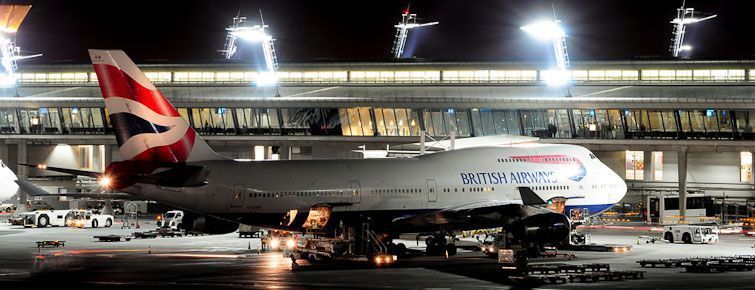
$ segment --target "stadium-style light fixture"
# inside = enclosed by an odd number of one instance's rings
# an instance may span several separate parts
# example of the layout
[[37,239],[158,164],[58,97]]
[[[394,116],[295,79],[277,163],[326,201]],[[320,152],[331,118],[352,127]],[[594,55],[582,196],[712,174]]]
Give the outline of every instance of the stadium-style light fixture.
[[221,51],[224,55],[226,59],[231,59],[237,50],[237,40],[260,44],[263,52],[265,64],[265,70],[260,72],[254,82],[255,86],[277,86],[277,80],[276,72],[278,68],[277,58],[274,46],[274,40],[272,36],[265,31],[268,26],[264,24],[264,21],[261,10],[260,15],[261,25],[248,25],[245,17],[239,16],[233,17],[233,25],[227,28],[228,33],[225,48]]
[[545,21],[541,21],[530,24],[531,25],[522,26],[521,29],[535,37],[542,40],[551,40],[556,39],[560,37],[565,37],[565,32],[559,23],[560,22],[547,20]]
[[406,42],[409,30],[416,28],[430,26],[439,24],[439,22],[417,23],[417,14],[410,13],[410,7],[407,7],[402,13],[402,20],[395,25],[394,26],[397,30],[391,52],[395,60],[396,59],[401,59],[403,55]]
[[21,51],[20,47],[16,46],[15,37],[17,31],[20,25],[23,21],[31,8],[31,5],[2,4],[0,7],[0,87],[7,88],[15,88],[17,84],[17,77],[16,72],[18,68],[17,61],[39,56],[42,54],[29,55],[25,56],[21,55]]
[[[677,9],[677,17],[669,22],[674,25],[671,47],[669,48],[674,58],[679,58],[682,51],[691,51],[693,47],[684,44],[684,38],[686,31],[686,25],[694,24],[697,23],[714,18],[718,15],[714,14],[709,14],[698,12],[696,14],[694,8],[685,8],[686,1],[684,1],[681,7]],[[702,14],[703,17],[696,17]]]
[[571,96],[568,90],[568,85],[571,79],[569,70],[570,64],[565,39],[567,34],[558,20],[545,20],[539,21],[519,28],[536,38],[543,41],[551,41],[553,46],[556,62],[554,70],[547,71],[543,76],[543,80],[550,86],[567,86],[567,96]]

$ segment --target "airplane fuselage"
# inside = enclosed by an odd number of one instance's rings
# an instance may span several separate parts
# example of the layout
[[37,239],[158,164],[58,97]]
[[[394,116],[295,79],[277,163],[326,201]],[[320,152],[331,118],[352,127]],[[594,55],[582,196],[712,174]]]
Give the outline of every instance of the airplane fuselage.
[[[430,154],[414,158],[361,159],[345,160],[296,160],[251,162],[227,161],[207,161],[199,163],[210,172],[206,185],[195,187],[171,188],[140,184],[125,189],[125,191],[179,207],[248,224],[279,228],[301,228],[300,220],[315,206],[329,206],[334,216],[348,216],[354,214],[365,216],[379,216],[384,220],[395,220],[407,216],[471,204],[478,206],[507,204],[522,205],[518,187],[529,187],[544,201],[560,197],[566,198],[566,212],[573,208],[587,208],[592,215],[604,211],[623,198],[627,188],[623,180],[585,148],[569,145],[548,145],[536,144],[529,146],[471,148]],[[300,217],[295,221],[292,215]]]

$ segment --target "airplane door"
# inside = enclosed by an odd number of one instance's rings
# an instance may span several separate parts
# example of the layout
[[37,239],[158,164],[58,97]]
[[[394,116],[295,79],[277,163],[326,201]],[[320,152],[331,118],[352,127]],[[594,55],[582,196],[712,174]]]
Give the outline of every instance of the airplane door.
[[427,179],[428,195],[428,202],[436,202],[437,200],[437,184],[435,179]]
[[244,197],[244,185],[242,184],[234,184],[233,187],[231,206],[232,207],[240,207],[243,205]]
[[359,181],[355,180],[352,180],[351,183],[352,196],[351,197],[352,203],[357,204],[361,203],[361,192],[360,185]]

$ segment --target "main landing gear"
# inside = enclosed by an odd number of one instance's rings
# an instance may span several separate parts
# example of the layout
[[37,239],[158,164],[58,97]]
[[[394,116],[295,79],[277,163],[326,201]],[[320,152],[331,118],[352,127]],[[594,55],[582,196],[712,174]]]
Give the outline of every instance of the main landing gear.
[[435,256],[444,255],[453,256],[457,254],[457,249],[455,243],[454,245],[455,237],[450,233],[442,230],[431,234],[425,238],[426,248],[426,255],[431,256]]

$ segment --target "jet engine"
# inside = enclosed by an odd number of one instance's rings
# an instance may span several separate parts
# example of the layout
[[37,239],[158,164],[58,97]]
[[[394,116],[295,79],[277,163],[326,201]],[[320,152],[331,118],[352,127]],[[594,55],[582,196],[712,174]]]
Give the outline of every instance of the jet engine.
[[568,246],[569,236],[571,228],[570,222],[566,216],[562,214],[553,212],[543,207],[528,206],[520,207],[519,217],[514,221],[508,227],[512,234],[528,248],[537,248],[541,250],[547,245],[556,245],[561,247]]
[[188,231],[199,232],[212,235],[230,233],[236,231],[239,227],[238,223],[228,221],[204,215],[187,213],[183,220],[182,228]]
[[568,219],[565,215],[556,213],[541,213],[524,218],[515,224],[515,228],[519,230],[519,237],[526,241],[546,244],[551,243],[561,243],[564,241],[568,240],[570,229],[570,223]]

